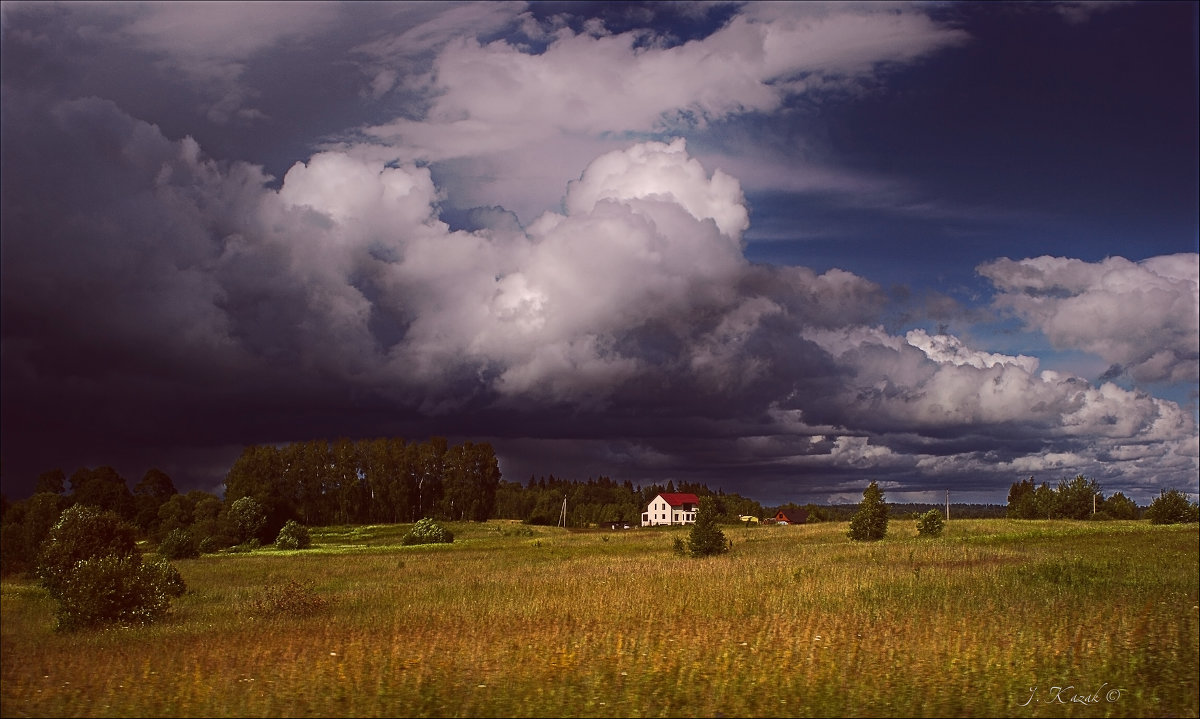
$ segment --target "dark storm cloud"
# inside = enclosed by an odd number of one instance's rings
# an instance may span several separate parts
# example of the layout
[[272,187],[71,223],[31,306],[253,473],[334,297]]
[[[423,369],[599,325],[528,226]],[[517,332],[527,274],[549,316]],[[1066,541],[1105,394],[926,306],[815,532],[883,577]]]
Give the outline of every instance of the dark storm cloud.
[[[686,109],[710,120],[779,110],[781,99],[807,90],[799,75],[826,86],[872,76],[878,63],[902,64],[967,40],[908,5],[900,13],[818,12],[757,5],[690,43],[641,41],[608,30],[539,20],[519,6],[483,4],[393,8],[397,33],[363,32],[359,6],[320,4],[283,19],[278,6],[239,6],[233,15],[214,17],[202,6],[5,6],[2,285],[5,491],[19,497],[44,469],[114,464],[131,479],[157,464],[184,486],[214,489],[242,445],[341,437],[449,435],[494,442],[507,478],[601,475],[643,483],[690,479],[772,501],[856,494],[865,475],[897,492],[992,491],[1035,472],[1095,474],[1149,487],[1196,473],[1196,421],[1178,405],[1140,391],[1041,368],[1036,356],[983,350],[945,328],[932,333],[901,317],[962,321],[983,313],[934,292],[895,292],[852,272],[751,263],[744,238],[754,219],[738,178],[692,154],[675,111]],[[1068,284],[1046,259],[988,263],[979,271],[999,289],[1002,307],[1056,343],[1097,353],[1144,379],[1186,378],[1197,373],[1186,322],[1197,283],[1193,255],[1072,266]],[[302,50],[331,34],[345,55],[357,100],[339,141],[328,138],[331,115],[316,122],[309,150],[266,170],[266,156],[285,157],[290,139],[252,156],[235,151],[264,128],[298,126],[312,98],[289,106],[265,90],[265,67],[326,55]],[[1169,357],[1112,342],[1134,324],[1070,331],[1074,297],[1098,313],[1140,297],[1141,344],[1157,343]],[[174,113],[135,93],[140,78],[189,98],[193,109]],[[492,36],[515,23],[542,52]],[[488,84],[469,69],[483,63],[496,71]],[[716,51],[729,62],[710,67],[695,61]],[[620,75],[635,78],[622,90],[599,81]],[[1049,295],[1026,291],[1035,281],[1063,290]],[[547,92],[546,77],[563,81],[572,91]],[[366,105],[382,113],[378,121],[362,122]],[[618,137],[665,130],[657,139]],[[854,48],[824,41],[857,37]],[[425,102],[397,112],[404,97]],[[195,121],[198,133],[168,129]],[[729,90],[715,98],[707,80]],[[153,58],[144,70],[128,59]]]

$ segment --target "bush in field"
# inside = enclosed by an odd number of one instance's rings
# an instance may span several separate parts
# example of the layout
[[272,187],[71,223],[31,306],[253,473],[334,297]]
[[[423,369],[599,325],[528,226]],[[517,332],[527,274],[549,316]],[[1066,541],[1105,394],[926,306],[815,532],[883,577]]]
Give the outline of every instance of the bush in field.
[[248,553],[260,548],[262,544],[258,538],[253,538],[246,541],[228,548],[228,552],[233,553]]
[[693,557],[709,556],[723,553],[729,551],[729,543],[724,534],[717,525],[718,509],[712,497],[701,497],[695,522],[692,526],[687,542],[688,550]]
[[200,551],[191,533],[185,529],[174,529],[169,531],[159,544],[157,551],[159,555],[167,560],[196,558],[200,555]]
[[934,538],[938,537],[942,534],[944,527],[944,520],[940,512],[935,509],[931,509],[918,518],[917,525],[918,535],[922,537],[929,537]]
[[1159,497],[1155,498],[1143,515],[1153,524],[1169,524],[1195,522],[1200,521],[1200,506],[1194,503],[1189,502],[1186,496],[1180,491],[1175,489],[1161,490]]
[[42,584],[54,595],[66,582],[77,563],[86,560],[109,555],[141,561],[141,553],[136,544],[136,529],[121,519],[115,512],[88,505],[74,505],[63,512],[44,540],[37,561],[36,573]]
[[851,519],[848,535],[852,540],[867,541],[882,539],[886,534],[888,522],[888,508],[884,501],[884,496],[876,482],[872,481],[863,494],[863,498],[858,509]]
[[251,608],[254,613],[267,616],[285,615],[302,616],[313,614],[323,610],[328,606],[328,601],[315,593],[311,582],[307,583],[292,579],[281,585],[266,587],[259,596],[251,600]]
[[56,612],[56,630],[72,630],[86,628],[106,623],[141,624],[154,621],[166,612],[172,598],[182,595],[186,587],[177,570],[167,562],[144,562],[137,558],[106,555],[80,561],[55,593],[58,604]]
[[171,598],[182,595],[186,587],[177,570],[165,562],[144,563],[135,542],[135,529],[113,512],[86,505],[76,505],[66,510],[48,534],[39,557],[37,572],[42,583],[58,604],[56,612],[56,628],[63,630],[77,629],[108,622],[141,623],[153,621],[167,610]]
[[311,546],[311,538],[308,529],[294,520],[288,520],[281,529],[275,541],[275,546],[280,549],[289,549],[294,550],[301,549],[305,549]]
[[402,544],[406,546],[435,543],[453,543],[453,534],[430,518],[423,518],[414,524],[412,528],[402,537]]
[[198,548],[201,553],[206,554],[215,553],[232,546],[234,540],[230,537],[223,535],[210,535],[202,539],[198,544]]

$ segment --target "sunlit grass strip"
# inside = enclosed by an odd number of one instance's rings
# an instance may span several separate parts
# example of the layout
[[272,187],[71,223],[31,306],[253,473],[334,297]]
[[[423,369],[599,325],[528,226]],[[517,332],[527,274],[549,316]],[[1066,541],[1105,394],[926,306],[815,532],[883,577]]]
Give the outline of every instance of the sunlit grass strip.
[[[171,621],[142,629],[64,636],[49,631],[51,607],[35,588],[4,583],[4,715],[330,716],[829,716],[1197,716],[1197,533],[1195,528],[1152,528],[1142,523],[1044,523],[980,520],[950,523],[946,537],[934,541],[895,535],[881,543],[853,544],[845,540],[845,525],[730,530],[734,553],[698,561],[673,556],[670,541],[687,530],[574,533],[542,527],[536,536],[509,536],[486,525],[454,525],[454,545],[402,548],[377,554],[263,553],[202,558],[178,564],[193,591],[178,601]],[[264,586],[309,579],[331,605],[319,617],[262,617],[245,610]],[[1094,705],[1046,703],[1052,686],[1071,684],[1082,694],[1102,685],[1125,690],[1118,700]],[[1021,706],[1036,685],[1042,701]]]

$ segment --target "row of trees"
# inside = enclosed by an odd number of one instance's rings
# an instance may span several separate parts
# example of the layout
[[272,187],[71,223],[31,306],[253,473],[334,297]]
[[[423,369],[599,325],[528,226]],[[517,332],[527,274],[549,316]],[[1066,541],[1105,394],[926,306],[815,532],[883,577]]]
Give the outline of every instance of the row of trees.
[[1012,484],[1008,497],[1007,517],[1021,519],[1135,519],[1143,517],[1157,524],[1181,523],[1200,521],[1200,505],[1188,501],[1186,495],[1174,488],[1163,490],[1143,512],[1134,501],[1119,491],[1106,498],[1096,480],[1079,475],[1070,480],[1064,479],[1053,489],[1046,482],[1036,486],[1033,478]]
[[1080,475],[1073,479],[1060,481],[1055,489],[1045,482],[1036,487],[1033,477],[1013,484],[1008,495],[1007,514],[1008,518],[1029,519],[1088,519],[1096,515],[1101,519],[1136,519],[1140,513],[1137,504],[1118,491],[1110,497],[1104,498],[1100,485],[1094,480]]
[[426,442],[407,442],[401,438],[382,438],[367,440],[310,441],[282,446],[254,445],[247,447],[230,468],[225,485],[225,502],[231,502],[246,496],[253,497],[266,509],[268,534],[277,531],[288,518],[309,526],[350,524],[414,522],[425,517],[460,521],[464,520],[483,521],[493,516],[501,475],[495,454],[490,444],[469,442],[451,446],[445,438],[435,437]]

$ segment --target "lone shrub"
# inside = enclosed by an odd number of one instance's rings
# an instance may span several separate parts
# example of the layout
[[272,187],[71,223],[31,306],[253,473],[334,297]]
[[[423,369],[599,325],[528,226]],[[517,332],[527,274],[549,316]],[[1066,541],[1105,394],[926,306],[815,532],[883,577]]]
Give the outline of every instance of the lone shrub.
[[922,537],[929,537],[934,538],[938,537],[942,534],[944,527],[944,520],[940,512],[935,509],[930,509],[918,518],[917,525],[918,535]]
[[56,611],[56,630],[72,630],[112,622],[129,624],[150,622],[161,616],[168,608],[171,599],[181,595],[187,587],[176,569],[166,562],[144,562],[134,540],[135,529],[113,512],[86,505],[77,505],[65,511],[48,535],[39,558],[38,575],[43,585],[58,604]]
[[171,599],[182,595],[186,588],[177,570],[166,562],[144,562],[136,558],[108,555],[80,561],[67,579],[55,593],[58,604],[56,612],[56,629],[62,631],[86,628],[106,623],[141,624],[152,622],[162,616],[169,608]]
[[872,481],[863,494],[863,498],[856,513],[852,517],[848,533],[850,539],[860,541],[870,541],[882,539],[886,534],[888,522],[888,508],[884,501],[884,496],[876,482]]
[[307,616],[321,611],[328,607],[328,601],[315,593],[311,582],[302,582],[292,579],[281,585],[266,587],[260,595],[251,601],[251,610],[257,614],[267,616],[285,615],[296,616]]
[[91,505],[74,505],[63,512],[44,540],[38,558],[36,573],[42,584],[53,596],[65,585],[78,562],[99,557],[113,556],[141,561],[141,553],[136,544],[136,529],[120,518],[115,512],[103,510]]
[[453,543],[453,533],[443,527],[430,518],[423,518],[414,524],[412,528],[402,537],[402,545],[406,546],[436,543]]
[[159,544],[157,552],[162,557],[168,560],[197,558],[200,554],[200,550],[191,533],[184,529],[174,529],[169,532]]
[[275,546],[280,549],[288,549],[292,550],[305,549],[311,546],[311,538],[308,529],[294,520],[288,520],[280,530],[275,541]]
[[692,526],[687,542],[688,550],[693,557],[709,556],[723,553],[729,551],[729,543],[724,534],[717,525],[717,511],[715,501],[710,497],[701,497],[695,523]]
[[1190,502],[1182,492],[1176,489],[1169,489],[1160,491],[1160,496],[1155,498],[1144,513],[1145,518],[1149,519],[1152,524],[1170,524],[1196,522],[1200,520],[1200,506]]

